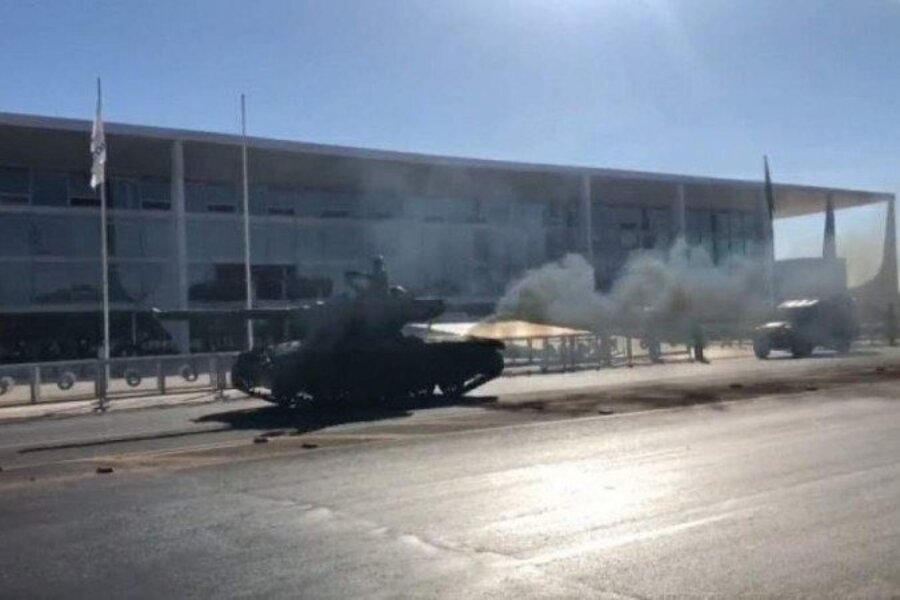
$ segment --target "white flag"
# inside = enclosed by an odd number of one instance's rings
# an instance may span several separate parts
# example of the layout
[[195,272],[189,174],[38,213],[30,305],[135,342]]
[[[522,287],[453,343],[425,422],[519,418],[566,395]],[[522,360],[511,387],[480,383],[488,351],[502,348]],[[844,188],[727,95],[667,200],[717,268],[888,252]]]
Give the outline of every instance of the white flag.
[[105,181],[105,165],[107,157],[107,150],[103,125],[101,111],[101,97],[100,82],[98,79],[98,91],[96,112],[95,119],[93,123],[90,148],[93,160],[92,165],[91,187],[95,189]]

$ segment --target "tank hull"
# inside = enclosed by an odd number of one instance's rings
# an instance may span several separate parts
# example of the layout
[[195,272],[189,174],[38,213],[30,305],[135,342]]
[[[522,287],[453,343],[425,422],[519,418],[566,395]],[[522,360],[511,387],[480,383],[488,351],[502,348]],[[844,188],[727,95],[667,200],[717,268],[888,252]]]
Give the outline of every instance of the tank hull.
[[280,404],[290,405],[306,399],[327,402],[365,399],[388,400],[431,395],[437,388],[444,396],[460,396],[499,376],[503,371],[502,343],[484,340],[425,341],[407,335],[335,345],[297,344],[290,349],[268,349],[240,354],[232,371],[232,380],[237,388],[247,393]]

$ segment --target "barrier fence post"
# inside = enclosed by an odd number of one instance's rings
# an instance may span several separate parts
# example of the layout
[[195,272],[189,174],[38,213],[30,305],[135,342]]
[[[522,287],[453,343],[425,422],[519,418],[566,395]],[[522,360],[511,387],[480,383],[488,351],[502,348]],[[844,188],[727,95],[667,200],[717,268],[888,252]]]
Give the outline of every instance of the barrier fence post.
[[157,359],[156,368],[157,387],[159,395],[165,395],[166,391],[165,371],[162,359]]
[[627,367],[633,367],[633,354],[632,339],[629,335],[626,338],[626,343]]
[[215,399],[220,400],[224,400],[225,396],[224,392],[225,388],[225,383],[224,370],[221,364],[220,357],[217,355],[213,355],[210,360],[210,374],[214,385],[215,393]]
[[534,360],[534,354],[533,341],[532,337],[527,339],[528,361],[529,365],[533,364]]
[[40,367],[36,365],[32,368],[31,373],[30,400],[32,404],[39,402],[41,394],[41,382]]
[[96,364],[95,377],[95,389],[98,400],[96,410],[101,412],[106,410],[106,405],[108,389],[108,379],[107,375],[109,371],[108,364],[102,360],[98,360]]

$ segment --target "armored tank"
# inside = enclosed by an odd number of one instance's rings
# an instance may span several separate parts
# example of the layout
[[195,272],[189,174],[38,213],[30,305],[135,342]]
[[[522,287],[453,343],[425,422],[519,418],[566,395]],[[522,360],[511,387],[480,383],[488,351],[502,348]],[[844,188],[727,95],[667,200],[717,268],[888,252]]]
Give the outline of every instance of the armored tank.
[[446,309],[442,300],[417,298],[401,287],[392,286],[385,289],[375,288],[344,295],[298,310],[294,325],[296,331],[304,332],[302,339],[252,350],[239,355],[232,369],[232,380],[235,387],[249,394],[283,405],[293,405],[308,401],[331,402],[359,399],[391,399],[429,396],[437,389],[445,396],[460,396],[499,376],[503,369],[502,342],[478,339],[433,341],[403,334],[402,329],[407,323],[432,320]]

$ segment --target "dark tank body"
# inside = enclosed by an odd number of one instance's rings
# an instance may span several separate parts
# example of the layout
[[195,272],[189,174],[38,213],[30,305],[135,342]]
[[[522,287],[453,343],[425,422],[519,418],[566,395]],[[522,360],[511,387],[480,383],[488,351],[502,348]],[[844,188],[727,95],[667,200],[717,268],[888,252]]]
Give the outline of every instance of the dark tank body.
[[259,348],[239,355],[232,370],[232,380],[235,387],[247,393],[283,405],[290,405],[309,400],[329,402],[356,399],[394,399],[430,395],[437,387],[444,396],[460,396],[500,375],[503,369],[502,342],[472,339],[441,341],[428,341],[401,333],[403,327],[410,322],[431,320],[445,311],[442,300],[416,298],[401,287],[382,288],[377,286],[304,308],[296,328],[303,333],[302,339],[273,346]]

